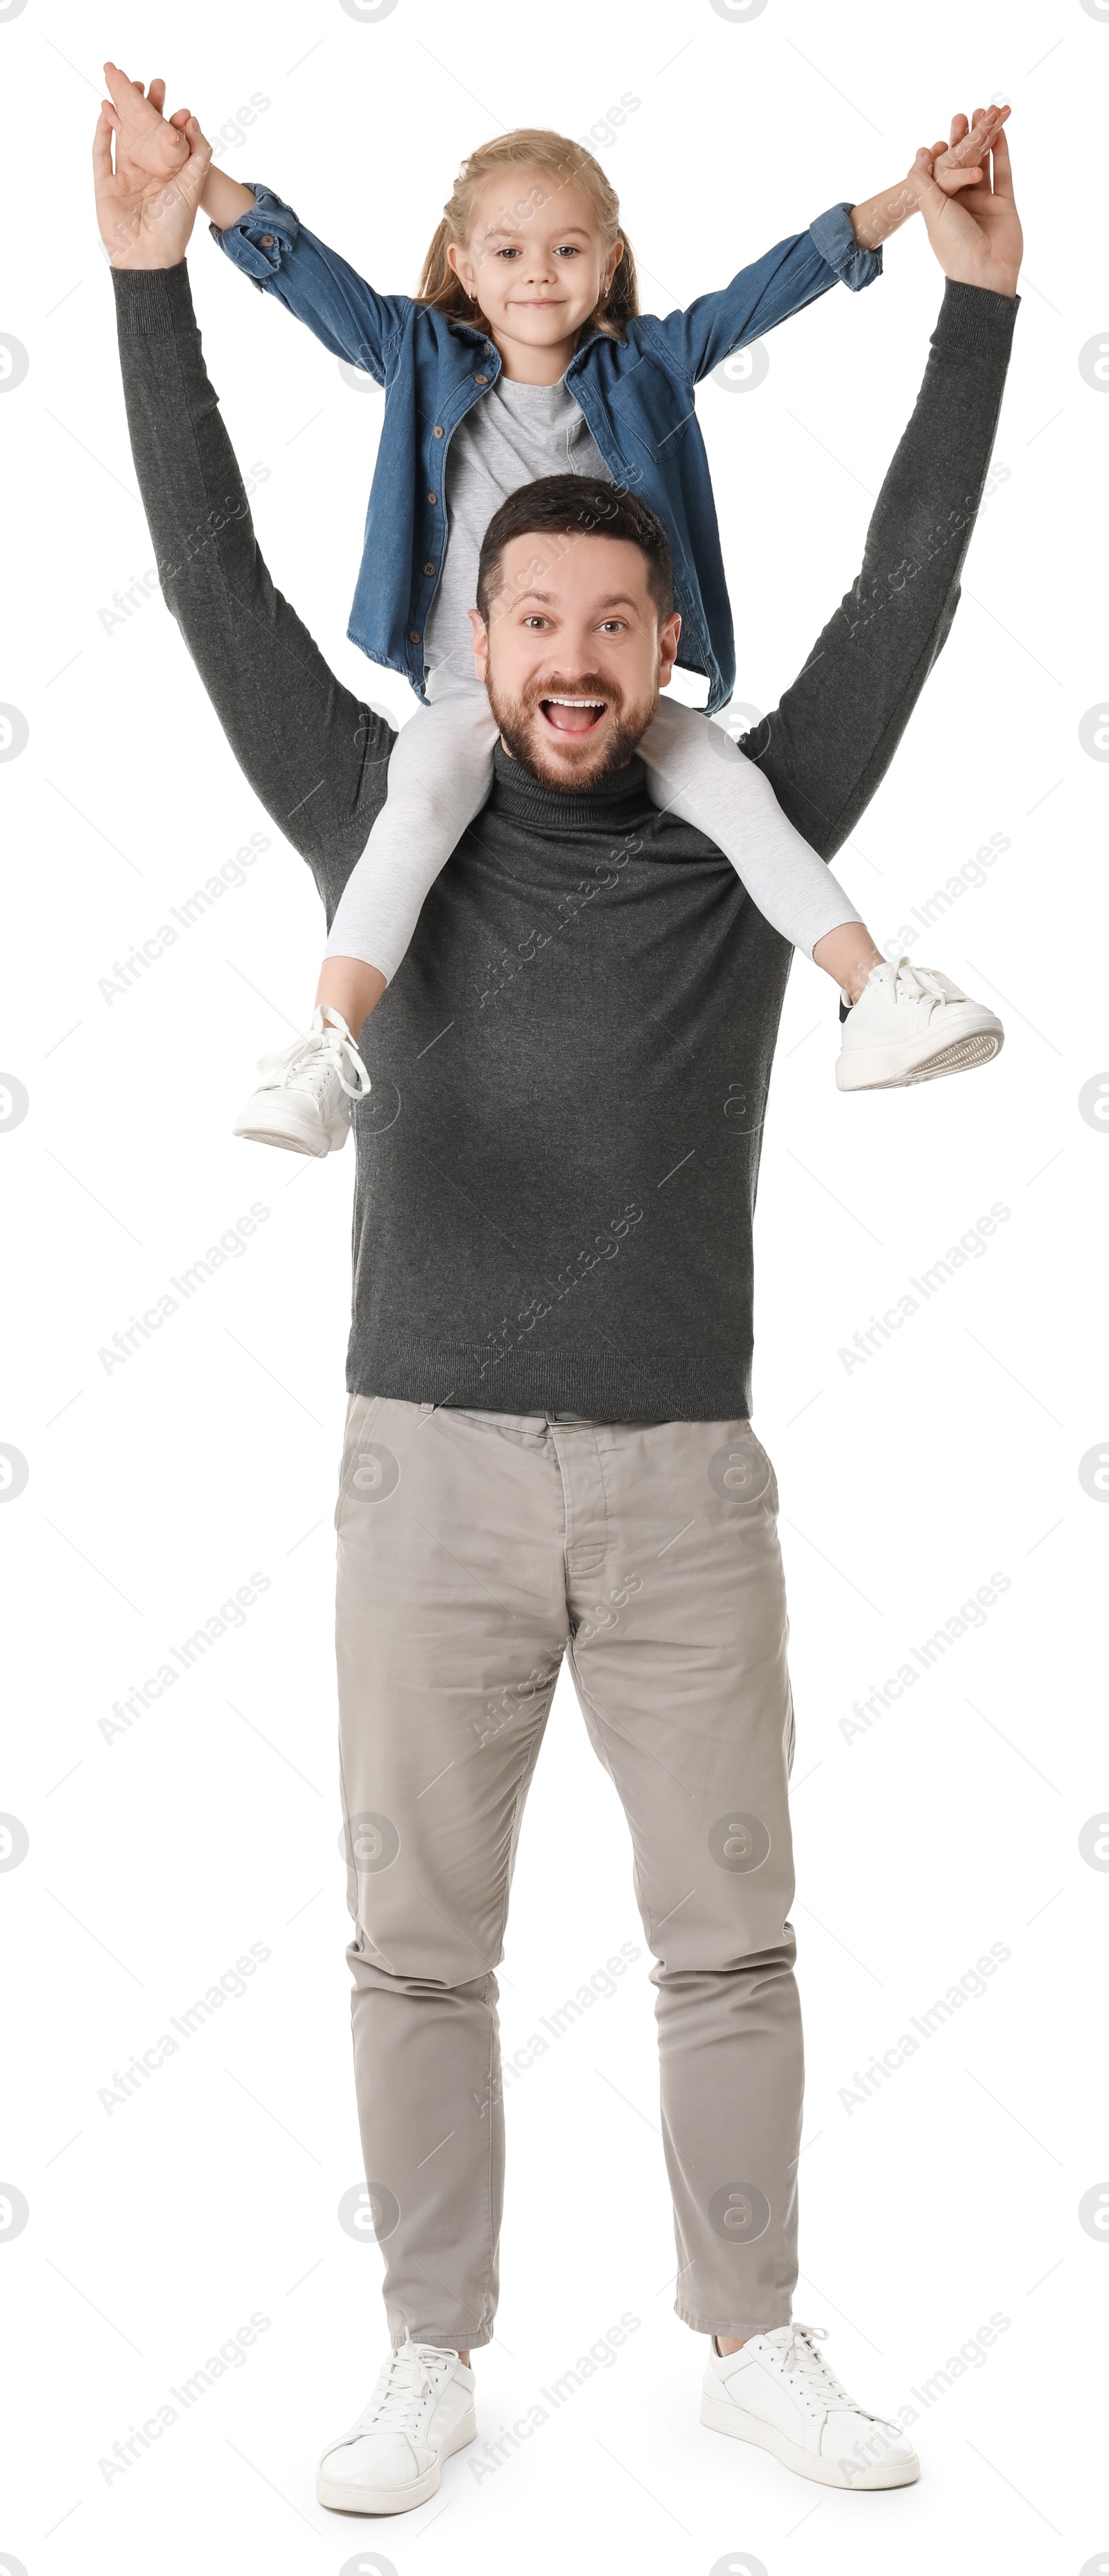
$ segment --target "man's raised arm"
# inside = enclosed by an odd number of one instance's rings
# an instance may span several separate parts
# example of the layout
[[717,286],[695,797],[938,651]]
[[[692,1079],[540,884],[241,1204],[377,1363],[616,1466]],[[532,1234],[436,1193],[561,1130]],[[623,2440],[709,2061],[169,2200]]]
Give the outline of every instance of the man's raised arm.
[[766,773],[785,812],[823,858],[830,859],[844,843],[883,777],[955,615],[963,562],[979,506],[995,436],[1019,299],[1014,292],[1021,244],[1003,139],[994,152],[994,179],[985,201],[976,193],[974,210],[949,198],[923,208],[932,243],[949,277],[918,401],[882,486],[867,533],[862,569],[777,709],[740,746]]
[[133,461],[156,555],[160,587],[246,780],[286,839],[309,861],[329,922],[384,797],[392,733],[387,723],[340,684],[304,624],[274,584],[257,543],[242,477],[203,357],[185,262],[165,269],[113,270],[121,367]]
[[122,373],[133,459],[156,555],[160,586],[243,773],[279,829],[310,864],[330,923],[347,877],[360,854],[385,794],[392,729],[336,679],[306,628],[273,583],[256,541],[246,491],[202,353],[185,256],[210,159],[209,148],[191,116],[182,135],[188,158],[175,173],[148,169],[117,142],[117,168],[113,170],[111,120],[101,113],[93,151],[98,220],[112,263]]

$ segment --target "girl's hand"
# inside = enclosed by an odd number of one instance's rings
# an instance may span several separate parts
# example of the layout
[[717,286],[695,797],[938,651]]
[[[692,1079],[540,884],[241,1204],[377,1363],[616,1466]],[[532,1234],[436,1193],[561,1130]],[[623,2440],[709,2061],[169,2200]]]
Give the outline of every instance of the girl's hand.
[[996,136],[1012,112],[1008,104],[974,111],[973,121],[969,124],[965,115],[959,114],[952,119],[949,143],[945,145],[942,138],[931,147],[934,180],[945,194],[952,195],[977,184],[989,173],[983,157],[989,154]]
[[[104,103],[93,140],[93,166],[98,224],[113,267],[147,269],[173,267],[183,260],[211,164],[211,148],[188,109],[167,122],[161,114],[165,83],[152,82],[150,99],[114,65],[105,66],[112,100]],[[113,132],[117,143],[115,168],[112,159]]]
[[[927,149],[928,183],[946,198],[981,186],[988,166],[989,154],[1011,112],[1007,105],[975,110],[972,125],[963,114],[953,118],[948,144],[941,139]],[[919,154],[903,181],[851,210],[851,218],[856,240],[864,247],[874,250],[921,207],[922,168]]]
[[[981,182],[961,196],[946,194],[938,181],[933,149],[923,148],[916,156],[913,176],[931,245],[948,278],[1011,296],[1015,295],[1023,249],[1022,229],[1016,208],[1007,138],[998,128],[988,157],[983,155]],[[958,128],[966,132],[966,119],[960,116],[952,120],[952,144],[956,145]]]
[[[188,108],[176,110],[168,120],[164,117],[165,81],[154,79],[145,93],[143,83],[132,82],[117,65],[110,63],[103,66],[111,96],[102,102],[103,113],[111,125],[115,143],[115,174],[135,189],[151,179],[172,180],[188,161],[190,127],[199,132]],[[202,184],[200,204],[218,229],[225,229],[255,207],[254,193],[214,167],[208,146],[208,168]]]
[[183,168],[190,155],[185,133],[191,111],[179,109],[169,121],[164,118],[165,81],[154,79],[146,96],[143,84],[132,81],[120,67],[108,61],[103,67],[110,96],[102,101],[102,110],[115,138],[115,174],[134,183],[151,179],[167,180]]

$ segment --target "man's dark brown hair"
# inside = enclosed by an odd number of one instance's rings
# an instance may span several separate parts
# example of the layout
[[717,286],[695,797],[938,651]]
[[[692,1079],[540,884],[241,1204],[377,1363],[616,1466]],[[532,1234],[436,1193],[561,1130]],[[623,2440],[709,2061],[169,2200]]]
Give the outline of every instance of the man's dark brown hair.
[[593,533],[633,543],[646,558],[648,591],[663,619],[673,610],[672,560],[668,541],[661,522],[646,504],[622,488],[585,476],[568,474],[546,477],[522,486],[499,506],[485,532],[480,550],[476,606],[488,627],[492,600],[500,597],[500,564],[506,545],[520,535],[574,538]]

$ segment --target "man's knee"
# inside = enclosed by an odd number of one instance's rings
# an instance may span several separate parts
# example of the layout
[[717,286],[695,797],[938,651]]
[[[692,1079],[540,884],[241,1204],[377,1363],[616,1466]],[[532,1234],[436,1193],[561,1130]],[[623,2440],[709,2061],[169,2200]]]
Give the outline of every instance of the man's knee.
[[347,1954],[357,1990],[425,1999],[449,2008],[465,2008],[468,2004],[487,2005],[495,1999],[495,1966],[501,1943],[486,1945],[443,1920],[430,1931],[417,1905],[409,1916],[407,1909],[391,1910],[388,1919],[364,1908]]

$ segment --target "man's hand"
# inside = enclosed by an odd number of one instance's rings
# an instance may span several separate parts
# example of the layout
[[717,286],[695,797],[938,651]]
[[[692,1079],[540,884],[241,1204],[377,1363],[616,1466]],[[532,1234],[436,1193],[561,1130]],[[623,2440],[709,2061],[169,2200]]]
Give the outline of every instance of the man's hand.
[[[113,267],[147,269],[174,267],[184,258],[211,163],[211,148],[188,109],[179,110],[168,122],[162,115],[166,84],[152,81],[149,96],[113,63],[104,65],[110,96],[103,104],[93,143],[93,168],[98,224]],[[115,169],[112,160],[113,132],[116,150]]]
[[[989,154],[983,154],[981,183],[961,196],[946,195],[937,180],[934,147],[919,150],[914,166],[920,206],[934,253],[949,278],[1009,296],[1015,296],[1023,249],[1022,230],[1015,203],[1010,159],[1006,136],[997,130]],[[968,132],[966,117],[957,115],[951,127],[951,146],[956,149]]]
[[[972,126],[963,115],[952,119],[950,142],[945,146],[942,138],[930,147],[931,169],[927,175],[944,194],[953,196],[982,183],[990,147],[1011,113],[1008,105],[975,110]],[[871,250],[890,237],[922,204],[920,154],[904,180],[851,210],[856,241]]]

